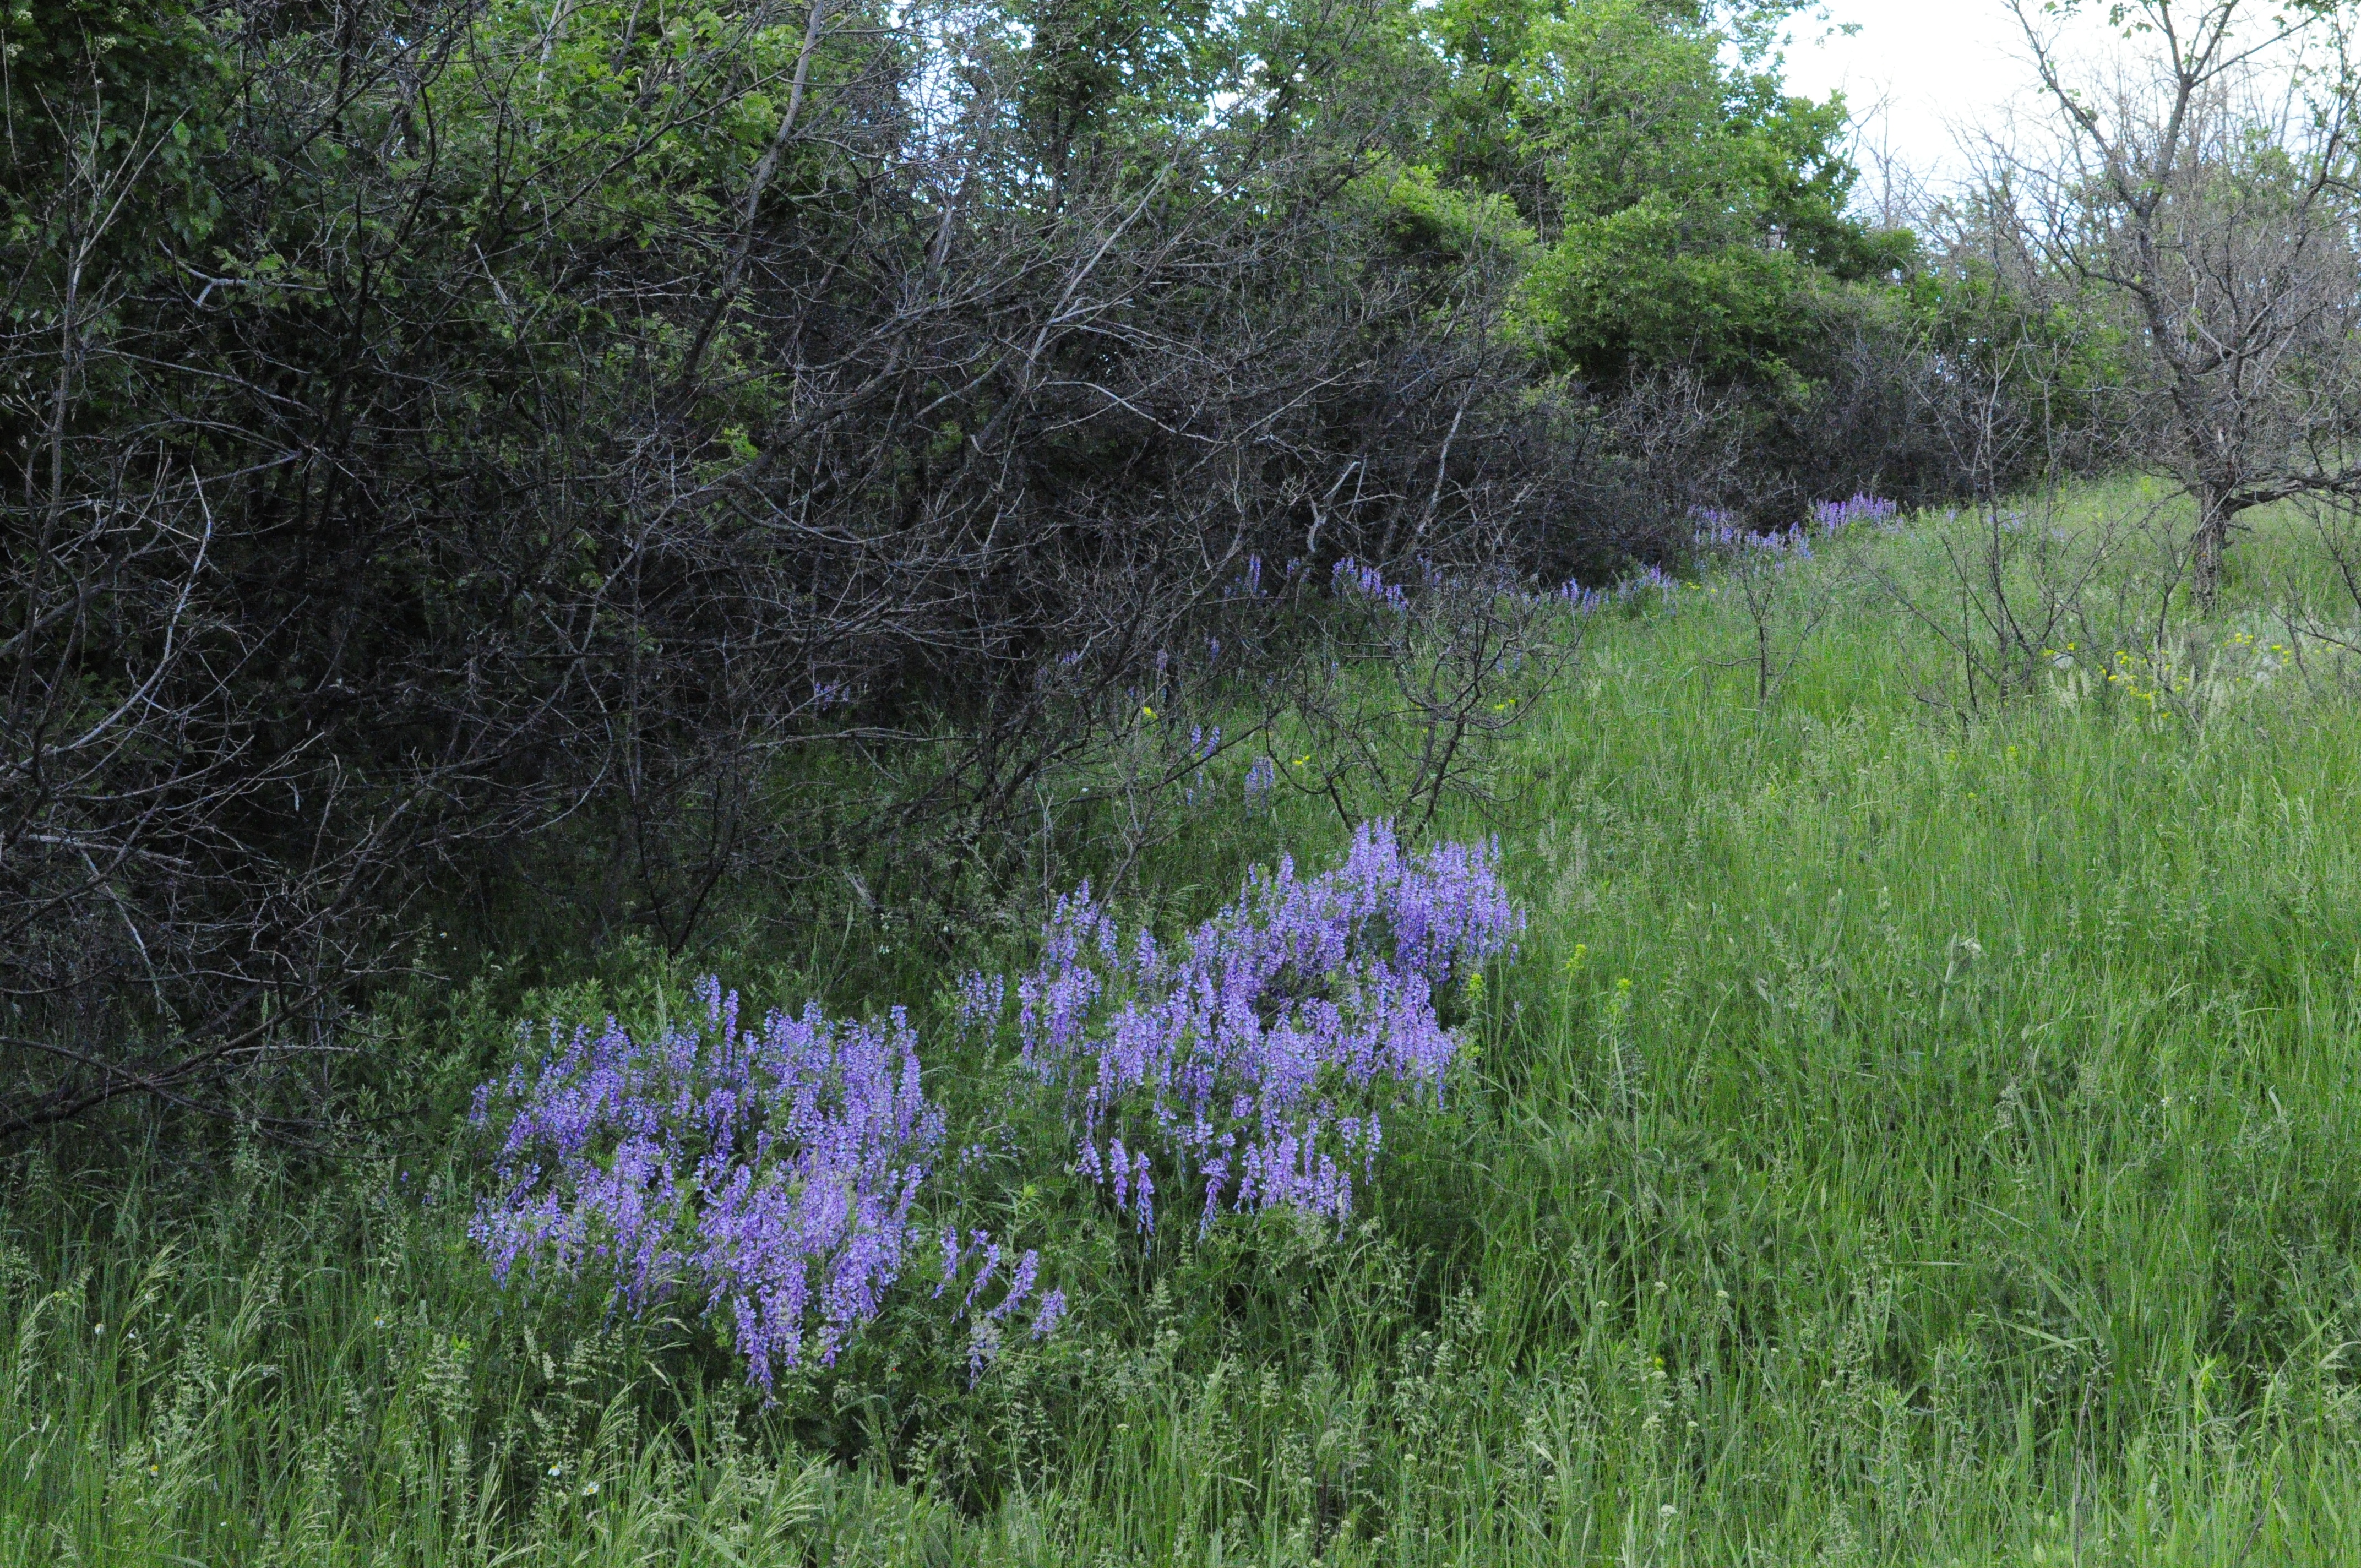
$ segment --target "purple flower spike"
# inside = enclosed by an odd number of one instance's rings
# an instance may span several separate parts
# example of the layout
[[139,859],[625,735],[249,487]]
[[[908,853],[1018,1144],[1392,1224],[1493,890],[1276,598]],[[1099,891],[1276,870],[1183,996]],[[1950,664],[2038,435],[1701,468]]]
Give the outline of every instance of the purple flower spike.
[[1337,562],[1332,572],[1332,583],[1337,591],[1374,608],[1395,613],[1405,613],[1410,607],[1407,593],[1402,586],[1389,584],[1378,569],[1347,557]]
[[1259,814],[1270,809],[1270,799],[1277,774],[1277,764],[1271,757],[1265,755],[1257,758],[1246,773],[1244,785],[1245,805],[1248,814]]

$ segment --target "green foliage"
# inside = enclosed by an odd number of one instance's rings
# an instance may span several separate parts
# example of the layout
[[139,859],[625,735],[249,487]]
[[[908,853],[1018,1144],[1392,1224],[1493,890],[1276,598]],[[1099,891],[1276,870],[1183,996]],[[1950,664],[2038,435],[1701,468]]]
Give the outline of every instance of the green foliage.
[[1830,283],[1884,278],[1913,260],[1909,236],[1871,234],[1845,212],[1855,173],[1839,150],[1847,118],[1840,97],[1818,104],[1787,95],[1764,49],[1783,12],[1729,14],[1680,0],[1578,0],[1567,5],[1446,5],[1436,11],[1436,28],[1458,71],[1443,98],[1435,135],[1444,167],[1459,178],[1513,197],[1550,244],[1530,284],[1533,311],[1560,361],[1590,377],[1618,379],[1646,369],[1682,366],[1719,381],[1784,382],[1812,345],[1813,296]]
[[144,119],[164,124],[191,107],[191,87],[214,41],[192,6],[183,4],[141,5],[112,0],[19,0],[0,15],[0,93],[5,93],[11,184],[40,170],[38,152],[58,150],[51,134],[56,122],[100,99],[111,101],[126,132]]
[[1599,218],[1573,225],[1539,269],[1532,289],[1548,341],[1576,369],[1609,378],[1653,366],[1689,366],[1716,379],[1751,374],[1776,383],[1784,380],[1795,339],[1811,320],[1811,297],[1818,279],[1789,255],[1748,245],[1723,245],[1699,249],[1684,242],[1684,214],[1668,203],[1651,198]]
[[1235,18],[1201,0],[1026,0],[1009,8],[1008,18],[1026,41],[1018,108],[1040,163],[1055,178],[1076,153],[1126,155],[1145,133],[1159,140],[1202,122],[1208,96],[1229,79],[1235,51]]
[[[1351,137],[1382,144],[1396,208],[1389,230],[1431,264],[1438,234],[1481,212],[1526,283],[1526,313],[1559,365],[1607,381],[1678,366],[1717,380],[1787,386],[1818,348],[1814,300],[1833,283],[1883,283],[1916,265],[1912,236],[1873,233],[1846,213],[1855,172],[1840,153],[1847,115],[1841,97],[1818,104],[1784,93],[1772,45],[1793,5],[1708,7],[1686,0],[1454,0],[1424,11],[1389,3],[1353,16],[1290,5],[1251,8],[1237,16],[1061,4],[1022,16],[1028,64],[1021,112],[1052,169],[1078,147],[1130,148],[1149,126],[1165,137],[1222,115],[1240,97],[1307,144],[1349,153]],[[1372,88],[1371,101],[1426,101],[1423,118],[1362,125],[1354,100]],[[1462,263],[1498,265],[1502,256],[1466,253]]]
[[1490,259],[1503,260],[1521,269],[1535,252],[1535,232],[1507,198],[1444,184],[1431,166],[1385,164],[1356,179],[1350,190],[1400,256],[1430,267],[1449,267]]
[[[0,10],[0,241],[7,248],[12,275],[7,323],[16,330],[46,331],[69,345],[114,322],[125,288],[170,273],[173,256],[203,245],[218,223],[222,203],[204,166],[224,146],[217,113],[226,85],[218,39],[205,16],[187,5],[115,4],[112,0],[23,0]],[[0,439],[21,450],[20,407],[56,388],[49,367],[15,355],[0,374]],[[107,376],[85,418],[112,408],[122,376]]]

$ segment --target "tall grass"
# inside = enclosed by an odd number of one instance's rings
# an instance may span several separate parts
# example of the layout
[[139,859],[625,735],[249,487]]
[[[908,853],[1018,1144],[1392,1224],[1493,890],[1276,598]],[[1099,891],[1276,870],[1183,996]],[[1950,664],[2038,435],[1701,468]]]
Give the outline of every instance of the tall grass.
[[[1373,1210],[1343,1235],[1275,1218],[1224,1226],[1148,1269],[1051,1184],[1009,1201],[1087,1278],[1071,1334],[1009,1356],[953,1409],[914,1420],[888,1369],[837,1386],[832,1422],[763,1407],[694,1324],[611,1322],[592,1306],[502,1297],[465,1240],[471,1167],[456,1148],[314,1170],[247,1151],[215,1171],[61,1146],[18,1157],[0,1226],[0,1563],[2331,1563],[2361,1561],[2361,710],[2338,671],[2280,661],[2258,595],[2224,623],[2174,630],[2190,691],[2099,679],[2118,650],[2158,668],[2155,644],[2084,650],[2040,690],[1965,718],[1940,699],[1938,651],[1867,581],[1843,594],[1768,706],[1746,657],[1756,630],[1711,587],[1595,627],[1576,686],[1528,723],[1496,818],[1451,828],[1498,831],[1532,920],[1521,960],[1492,976],[1475,1024],[1477,1082],[1396,1146]],[[1312,807],[1192,835],[1152,868],[1162,890],[1227,885],[1241,860],[1282,843],[1314,858],[1342,835]],[[1938,519],[1873,547],[1891,579],[1929,581]],[[2248,554],[2296,569],[2293,533]]]

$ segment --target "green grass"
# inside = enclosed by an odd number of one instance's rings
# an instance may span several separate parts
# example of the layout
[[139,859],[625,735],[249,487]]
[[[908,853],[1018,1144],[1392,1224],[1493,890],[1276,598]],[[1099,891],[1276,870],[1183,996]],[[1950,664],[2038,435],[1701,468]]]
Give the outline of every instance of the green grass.
[[[1269,1221],[1142,1260],[1070,1190],[1026,1186],[1005,1216],[1082,1281],[1074,1331],[961,1391],[920,1395],[875,1361],[766,1412],[694,1324],[608,1324],[591,1309],[501,1298],[465,1243],[468,1167],[445,1136],[329,1171],[244,1153],[218,1170],[57,1146],[17,1161],[0,1235],[0,1563],[2332,1563],[2361,1557],[2361,709],[2320,651],[2282,668],[2263,582],[2309,569],[2293,528],[2245,543],[2241,606],[2216,626],[2176,629],[2167,668],[2128,609],[2080,623],[2163,685],[2052,673],[2035,692],[1961,716],[1941,652],[1867,579],[1843,587],[1776,700],[1758,709],[1746,620],[1718,590],[1595,627],[1578,680],[1523,729],[1491,821],[1533,920],[1522,956],[1486,988],[1477,1082],[1393,1149],[1376,1212],[1341,1238]],[[1167,902],[1212,901],[1248,854],[1333,849],[1340,828],[1307,805],[1270,825],[1206,821],[1153,868]],[[1930,524],[1872,551],[1889,578],[1935,585]],[[948,1062],[941,1089],[972,1125],[991,1120],[989,1080]],[[2077,531],[2140,499],[2119,486],[2081,496]],[[2107,577],[2136,609],[2145,586],[2129,558]]]

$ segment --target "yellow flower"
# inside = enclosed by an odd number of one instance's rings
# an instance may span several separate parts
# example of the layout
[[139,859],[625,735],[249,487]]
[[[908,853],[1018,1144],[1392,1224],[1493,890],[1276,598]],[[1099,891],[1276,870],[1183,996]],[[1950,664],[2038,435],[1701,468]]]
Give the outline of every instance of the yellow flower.
[[1142,716],[1152,722],[1157,717],[1151,706],[1144,705],[1140,711]]

